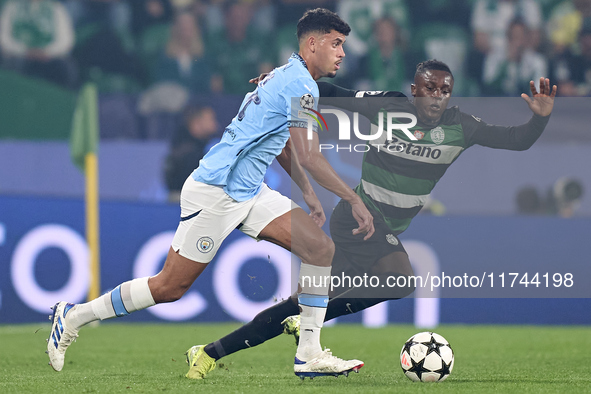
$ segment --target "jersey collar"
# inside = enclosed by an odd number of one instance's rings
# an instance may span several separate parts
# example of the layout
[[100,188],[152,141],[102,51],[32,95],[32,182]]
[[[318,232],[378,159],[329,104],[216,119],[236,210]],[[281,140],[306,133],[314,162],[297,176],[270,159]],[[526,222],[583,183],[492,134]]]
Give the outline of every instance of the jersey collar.
[[290,57],[290,60],[295,59],[300,61],[303,66],[307,69],[307,66],[306,61],[297,53],[295,52],[294,51]]

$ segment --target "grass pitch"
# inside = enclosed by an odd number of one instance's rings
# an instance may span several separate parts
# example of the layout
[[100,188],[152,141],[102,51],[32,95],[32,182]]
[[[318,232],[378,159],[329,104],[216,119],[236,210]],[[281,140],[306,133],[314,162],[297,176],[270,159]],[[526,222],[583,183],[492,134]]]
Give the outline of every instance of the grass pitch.
[[0,326],[0,393],[72,393],[159,392],[188,393],[198,392],[221,393],[341,393],[345,392],[366,393],[416,393],[427,392],[460,393],[495,392],[504,393],[536,393],[591,392],[591,327],[467,326],[440,326],[435,331],[447,338],[455,352],[454,372],[443,383],[413,383],[403,375],[399,362],[399,352],[404,342],[419,330],[411,326],[397,325],[371,330],[357,325],[339,325],[323,329],[322,344],[331,348],[338,357],[364,359],[365,365],[358,374],[301,381],[293,373],[293,359],[295,348],[293,338],[283,335],[260,346],[231,355],[218,362],[218,368],[201,381],[194,381],[184,378],[187,368],[183,354],[190,346],[214,340],[236,328],[237,324],[134,324],[104,323],[97,327],[84,327],[78,340],[68,350],[63,372],[53,372],[44,353],[49,329],[48,324]]

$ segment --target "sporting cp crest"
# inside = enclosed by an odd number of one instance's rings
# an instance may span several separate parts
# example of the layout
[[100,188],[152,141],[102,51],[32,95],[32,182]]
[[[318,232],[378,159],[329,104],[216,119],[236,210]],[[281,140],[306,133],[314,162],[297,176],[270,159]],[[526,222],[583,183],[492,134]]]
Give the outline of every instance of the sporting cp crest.
[[421,140],[424,137],[425,133],[418,130],[415,130],[413,134],[414,134],[415,138],[417,138],[417,140]]
[[310,93],[306,93],[300,97],[300,106],[304,109],[312,109],[314,106],[314,98]]
[[198,250],[203,253],[207,253],[208,252],[213,248],[214,244],[213,240],[211,238],[207,237],[203,237],[198,240],[197,245]]
[[442,143],[444,141],[445,137],[445,133],[443,129],[439,126],[430,131],[430,135],[433,142],[438,145]]
[[399,242],[397,238],[392,234],[387,234],[386,237],[387,242],[395,246],[399,244]]

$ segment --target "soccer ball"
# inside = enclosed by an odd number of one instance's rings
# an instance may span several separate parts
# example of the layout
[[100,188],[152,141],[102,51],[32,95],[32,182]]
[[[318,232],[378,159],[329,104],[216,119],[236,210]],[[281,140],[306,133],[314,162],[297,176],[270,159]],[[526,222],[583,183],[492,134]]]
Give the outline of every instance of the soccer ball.
[[304,95],[300,97],[300,106],[304,109],[312,109],[314,106],[314,97],[309,93],[305,93]]
[[411,337],[404,345],[400,354],[400,358],[401,366],[405,375],[413,381],[430,382],[440,382],[446,379],[452,371],[454,363],[454,356],[453,351],[447,340],[440,335],[432,332],[421,332]]

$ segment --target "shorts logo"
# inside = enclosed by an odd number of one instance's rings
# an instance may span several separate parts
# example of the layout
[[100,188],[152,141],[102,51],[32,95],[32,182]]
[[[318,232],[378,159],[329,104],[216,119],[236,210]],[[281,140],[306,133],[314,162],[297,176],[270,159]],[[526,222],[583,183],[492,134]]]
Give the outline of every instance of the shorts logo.
[[443,129],[439,126],[430,131],[431,138],[434,143],[438,145],[442,143],[443,142],[445,137],[445,133]]
[[416,140],[420,140],[424,137],[425,133],[418,130],[415,130],[413,134],[414,134],[414,136],[418,139]]
[[397,238],[392,234],[387,234],[386,237],[387,242],[395,246],[399,244],[399,242]]
[[208,252],[213,248],[214,244],[213,240],[211,238],[207,237],[203,237],[198,240],[197,245],[198,250],[203,253],[207,253]]

